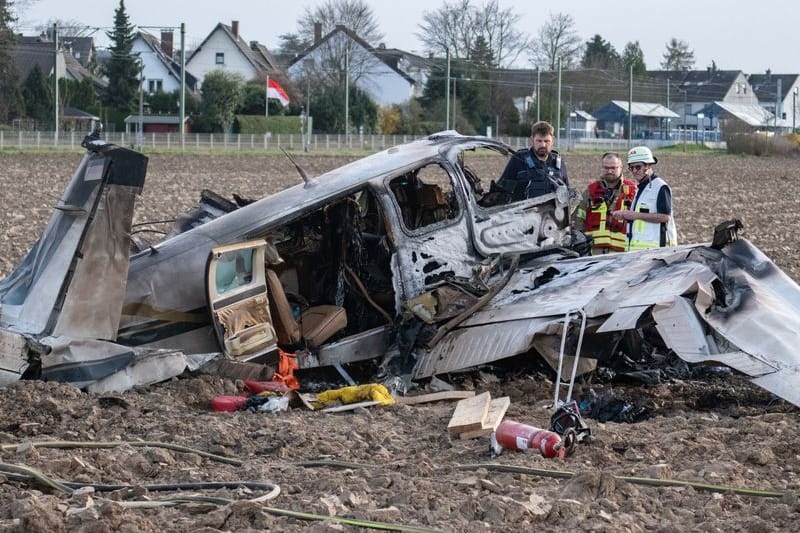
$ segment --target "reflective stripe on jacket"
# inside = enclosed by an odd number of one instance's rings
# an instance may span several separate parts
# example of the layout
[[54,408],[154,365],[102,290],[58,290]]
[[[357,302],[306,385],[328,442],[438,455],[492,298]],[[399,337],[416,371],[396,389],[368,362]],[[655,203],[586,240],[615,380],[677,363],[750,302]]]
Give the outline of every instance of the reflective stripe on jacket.
[[[639,219],[633,220],[630,229],[630,236],[627,248],[630,251],[644,250],[661,247],[662,225],[665,232],[664,246],[677,246],[677,234],[675,222],[670,212],[670,221],[665,224],[649,222]],[[636,212],[649,213],[657,213],[657,206],[658,194],[662,187],[669,188],[665,181],[654,175],[634,200],[632,210]]]
[[608,217],[608,212],[613,210],[630,209],[635,195],[636,183],[623,178],[613,191],[613,196],[606,197],[607,188],[601,180],[590,183],[588,187],[588,203],[585,217],[584,232],[593,237],[593,246],[597,248],[607,248],[617,251],[625,251],[628,231],[628,221],[617,219],[613,217]]

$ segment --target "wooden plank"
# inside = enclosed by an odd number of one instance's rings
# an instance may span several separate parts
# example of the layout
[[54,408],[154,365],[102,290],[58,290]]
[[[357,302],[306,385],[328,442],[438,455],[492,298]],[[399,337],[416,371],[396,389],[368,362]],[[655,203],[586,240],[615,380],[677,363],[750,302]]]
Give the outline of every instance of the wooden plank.
[[456,405],[454,412],[448,424],[448,431],[452,434],[458,434],[467,431],[482,429],[487,419],[491,398],[489,392],[484,393],[468,398],[460,400]]
[[463,432],[459,434],[460,439],[469,439],[487,436],[499,426],[505,415],[510,405],[510,397],[499,397],[491,400],[489,411],[486,424],[483,428],[470,431]]
[[360,407],[367,407],[377,405],[381,403],[380,401],[364,401],[332,407],[322,409],[322,413],[335,413],[348,411],[353,410]]
[[400,405],[412,405],[432,402],[444,400],[459,400],[476,396],[474,391],[442,391],[433,393],[411,396],[399,396],[395,397],[396,403]]

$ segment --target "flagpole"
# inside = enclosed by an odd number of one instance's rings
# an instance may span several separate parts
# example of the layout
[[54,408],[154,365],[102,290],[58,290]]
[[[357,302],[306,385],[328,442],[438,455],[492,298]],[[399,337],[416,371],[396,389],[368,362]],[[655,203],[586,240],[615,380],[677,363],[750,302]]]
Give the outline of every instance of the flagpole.
[[265,118],[268,118],[268,102],[269,82],[269,75],[266,76],[265,95]]

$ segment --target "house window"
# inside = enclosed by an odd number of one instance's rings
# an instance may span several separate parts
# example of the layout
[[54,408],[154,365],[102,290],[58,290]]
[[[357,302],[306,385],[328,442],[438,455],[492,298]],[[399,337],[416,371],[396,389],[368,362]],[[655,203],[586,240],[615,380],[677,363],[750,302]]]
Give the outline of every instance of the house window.
[[159,79],[148,79],[148,92],[152,94],[153,93],[161,92],[163,89],[163,80]]
[[224,52],[217,52],[216,54],[215,63],[218,64],[224,64]]

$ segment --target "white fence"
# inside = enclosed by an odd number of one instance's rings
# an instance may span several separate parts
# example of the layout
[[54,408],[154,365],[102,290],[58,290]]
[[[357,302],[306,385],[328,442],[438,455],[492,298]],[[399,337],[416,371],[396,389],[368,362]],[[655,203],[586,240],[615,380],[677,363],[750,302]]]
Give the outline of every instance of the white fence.
[[[372,135],[314,134],[307,140],[303,134],[276,134],[270,135],[248,134],[185,134],[183,141],[179,133],[147,133],[139,138],[136,133],[103,133],[104,139],[118,145],[138,149],[144,152],[166,150],[239,152],[244,151],[275,151],[282,149],[297,152],[305,151],[321,153],[346,151],[363,152],[376,152],[393,146],[410,142],[423,136],[403,135]],[[57,139],[53,132],[9,131],[0,131],[0,149],[41,150],[82,150],[80,144],[86,134],[77,132],[60,132]],[[677,132],[668,139],[651,138],[630,140],[587,137],[560,137],[557,148],[563,153],[575,150],[607,150],[624,151],[629,145],[647,145],[654,149],[682,142],[682,132]],[[528,137],[510,137],[500,136],[499,140],[516,149],[527,148]],[[688,136],[687,143],[706,142],[711,140]]]
[[[196,133],[186,134],[182,140],[179,133],[146,133],[139,137],[135,134],[123,133],[103,133],[102,138],[117,145],[140,149],[145,152],[149,150],[224,151],[258,151],[283,149],[294,151],[325,152],[348,151],[378,151],[400,144],[410,142],[423,136],[401,135],[374,135],[314,134],[307,140],[303,134],[202,134]],[[20,131],[16,132],[0,131],[0,149],[82,150],[80,144],[86,134],[77,132],[60,132],[57,139],[53,132],[40,132]],[[523,148],[527,146],[527,139],[523,137],[503,137],[499,139],[515,148]]]

